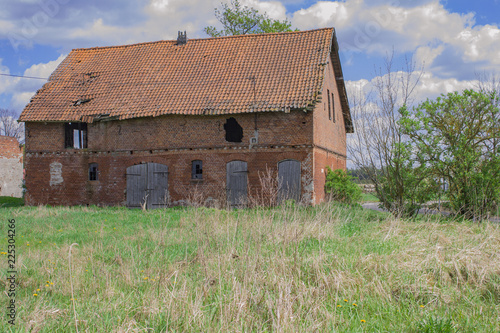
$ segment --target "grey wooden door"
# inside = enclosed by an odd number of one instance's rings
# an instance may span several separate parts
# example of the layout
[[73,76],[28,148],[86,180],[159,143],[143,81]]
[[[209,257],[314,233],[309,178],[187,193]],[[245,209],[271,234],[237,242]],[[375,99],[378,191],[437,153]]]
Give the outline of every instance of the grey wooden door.
[[162,208],[167,206],[168,198],[168,166],[162,164],[154,163],[148,163],[148,190],[149,194],[148,199],[148,209]]
[[247,162],[241,161],[232,161],[227,164],[227,177],[226,182],[227,190],[227,202],[230,207],[235,208],[245,206],[247,202],[247,183],[248,175]]
[[284,201],[289,199],[293,199],[300,202],[301,190],[301,163],[296,160],[285,160],[278,163],[278,202],[280,203]]
[[135,165],[127,168],[127,206],[131,208],[140,208],[144,206],[148,209],[166,207],[168,199],[168,166],[156,163],[149,163],[145,164]]
[[140,208],[142,204],[144,204],[146,200],[147,178],[147,164],[141,164],[128,167],[126,172],[127,182],[127,206],[131,208]]

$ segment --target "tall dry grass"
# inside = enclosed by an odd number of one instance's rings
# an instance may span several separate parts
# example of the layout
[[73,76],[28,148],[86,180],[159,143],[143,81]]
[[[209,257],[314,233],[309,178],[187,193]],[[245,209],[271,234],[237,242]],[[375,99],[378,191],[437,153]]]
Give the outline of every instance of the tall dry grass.
[[[75,332],[74,303],[79,332],[255,331],[298,332],[308,331],[369,332],[416,332],[430,325],[434,332],[499,332],[500,272],[500,233],[497,225],[464,223],[424,219],[413,221],[397,220],[385,214],[331,204],[314,207],[300,207],[289,203],[284,206],[231,211],[203,208],[192,208],[143,211],[118,208],[17,208],[0,210],[2,219],[15,217],[18,222],[18,314],[16,330],[39,332]],[[80,245],[72,248],[71,271],[68,261],[69,248],[74,242]],[[0,323],[0,330],[7,332],[13,329],[5,322]],[[6,258],[0,263],[5,272]],[[4,296],[1,306],[7,305]]]

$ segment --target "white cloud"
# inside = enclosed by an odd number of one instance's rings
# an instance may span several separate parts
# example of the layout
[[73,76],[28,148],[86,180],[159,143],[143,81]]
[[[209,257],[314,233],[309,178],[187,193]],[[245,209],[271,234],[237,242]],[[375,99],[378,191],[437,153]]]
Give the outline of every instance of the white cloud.
[[[2,80],[0,76],[0,94],[12,94],[11,103],[11,107],[16,111],[21,111],[38,89],[42,87],[45,81],[41,80],[9,77],[8,80]],[[48,78],[50,75],[67,55],[61,55],[55,60],[45,63],[41,63],[33,65],[24,71],[24,76]],[[1,66],[1,60],[0,63],[0,73],[9,73],[9,69],[5,66]]]

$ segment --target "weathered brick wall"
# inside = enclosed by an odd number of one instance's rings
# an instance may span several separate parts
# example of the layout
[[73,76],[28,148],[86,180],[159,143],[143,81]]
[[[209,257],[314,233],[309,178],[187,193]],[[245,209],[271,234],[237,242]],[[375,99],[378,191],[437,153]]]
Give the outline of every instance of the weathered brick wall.
[[12,137],[0,136],[0,196],[22,197],[22,188],[21,188],[23,176],[23,153],[17,140]]
[[329,166],[332,170],[339,169],[346,169],[346,159],[338,155],[324,150],[325,149],[314,148],[314,178],[315,194],[314,203],[319,203],[325,200],[325,195],[324,188],[326,180],[326,173],[327,171],[326,166]]
[[[260,184],[259,178],[268,167],[276,175],[278,162],[287,159],[295,159],[302,162],[302,196],[306,202],[311,203],[314,196],[312,144],[312,114],[294,110],[290,113],[272,113],[233,115],[243,129],[243,139],[241,143],[226,142],[224,124],[229,116],[174,116],[103,122],[88,125],[88,150],[64,149],[64,125],[53,123],[26,123],[28,131],[26,160],[27,186],[26,204],[76,205],[84,204],[121,205],[126,201],[126,168],[135,164],[152,162],[169,165],[169,190],[172,201],[186,200],[196,192],[204,192],[204,197],[225,198],[226,164],[234,159],[248,162],[248,181],[250,195],[254,195]],[[191,181],[191,164],[193,160],[203,160],[203,182]],[[88,181],[88,167],[90,163],[99,163],[99,181]],[[255,135],[255,125],[258,129],[258,143],[252,146],[249,139]]]
[[[330,62],[326,71],[325,72],[325,82],[321,98],[321,103],[318,104],[313,114],[314,120],[314,140],[315,146],[324,148],[332,152],[337,153],[342,156],[346,157],[346,135],[344,119],[343,117],[341,104],[332,64]],[[328,90],[330,93],[330,102],[334,108],[334,110],[331,115],[332,119],[329,119],[328,104]],[[332,92],[334,95],[333,102],[332,104],[331,97]]]
[[[243,149],[232,148],[228,149],[173,150],[169,151],[137,151],[132,154],[128,152],[110,152],[90,153],[82,151],[74,151],[60,154],[56,153],[26,153],[27,175],[27,186],[26,203],[30,205],[40,204],[65,205],[97,204],[102,205],[123,205],[126,199],[126,168],[132,165],[151,162],[164,164],[169,166],[169,192],[172,202],[191,199],[198,194],[202,194],[205,199],[209,197],[225,201],[226,165],[229,161],[239,160],[248,162],[248,180],[250,196],[255,195],[255,191],[260,187],[260,180],[267,168],[276,176],[278,162],[287,159],[295,159],[301,161],[302,186],[302,196],[307,203],[311,203],[314,188],[312,174],[313,165],[312,148],[279,148]],[[191,164],[193,160],[203,160],[203,181],[191,181]],[[88,163],[99,163],[99,181],[88,181]]]
[[[255,136],[255,126],[258,130],[258,146],[281,145],[295,145],[312,144],[312,113],[307,113],[300,111],[293,111],[287,115],[282,112],[251,114],[243,114],[220,116],[189,116],[175,115],[152,118],[142,118],[120,121],[111,121],[88,124],[88,149],[95,151],[138,150],[147,150],[185,148],[189,149],[227,147],[248,147],[250,143],[250,138]],[[27,133],[27,152],[44,151],[64,151],[64,123],[26,123]],[[224,124],[229,117],[234,117],[243,129],[243,138],[241,143],[234,143],[226,142]]]

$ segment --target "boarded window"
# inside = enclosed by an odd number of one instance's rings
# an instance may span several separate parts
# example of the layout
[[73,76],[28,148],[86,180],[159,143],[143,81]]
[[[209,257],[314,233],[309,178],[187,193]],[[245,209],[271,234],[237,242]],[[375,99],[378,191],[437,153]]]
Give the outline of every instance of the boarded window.
[[65,148],[83,149],[87,147],[87,123],[65,123]]
[[235,118],[231,117],[225,122],[224,127],[225,132],[226,130],[226,135],[225,137],[227,142],[242,142],[243,134],[243,130],[241,126],[238,123]]
[[89,164],[89,180],[92,181],[97,181],[98,179],[98,164],[96,163],[93,163]]
[[202,172],[202,161],[200,160],[196,160],[192,161],[192,179],[202,179],[203,177],[202,178],[203,173]]

